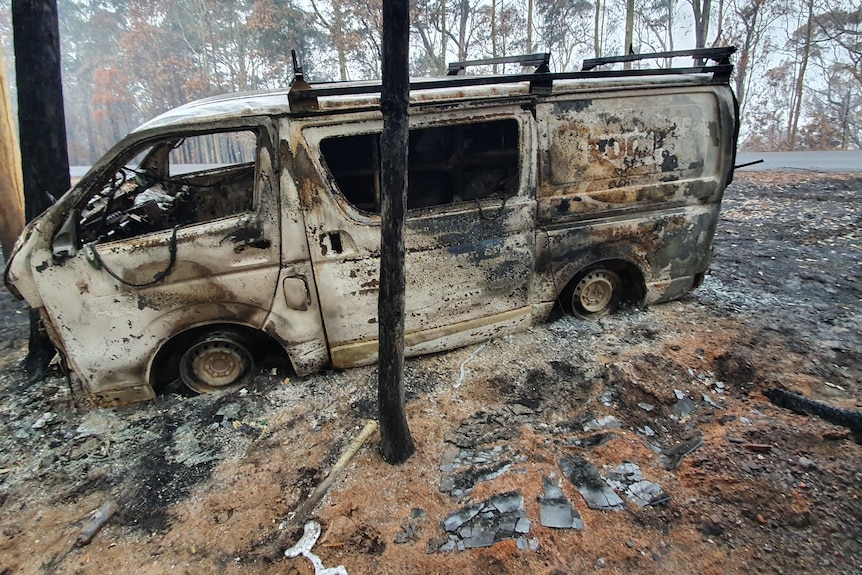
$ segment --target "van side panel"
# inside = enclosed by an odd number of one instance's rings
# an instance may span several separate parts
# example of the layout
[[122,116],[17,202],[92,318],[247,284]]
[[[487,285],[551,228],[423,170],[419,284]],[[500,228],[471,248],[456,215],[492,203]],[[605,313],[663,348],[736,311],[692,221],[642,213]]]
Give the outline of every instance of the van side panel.
[[538,226],[547,230],[552,272],[558,294],[579,271],[599,262],[613,260],[637,266],[643,277],[643,305],[675,298],[690,290],[697,274],[705,273],[710,260],[712,240],[718,217],[719,205],[732,160],[731,154],[735,129],[730,90],[725,87],[704,86],[672,91],[639,89],[609,94],[580,94],[560,97],[538,106],[541,148],[538,192]]
[[[470,114],[454,111],[433,116],[434,126],[465,125],[483,121],[517,118],[520,126],[520,179],[515,196],[485,198],[411,210],[405,224],[406,272],[405,353],[411,355],[449,349],[526,327],[531,323],[530,290],[534,267],[535,241],[535,203],[529,187],[534,158],[533,117],[518,106]],[[322,140],[360,133],[379,133],[381,124],[376,113],[336,126],[319,125],[293,128],[291,138],[304,144],[295,146],[295,168],[301,176],[298,188],[303,207],[311,258],[333,364],[336,368],[372,363],[377,357],[380,238],[380,215],[357,210],[345,199],[351,190],[340,190],[320,152]],[[421,114],[413,112],[411,129],[424,120]]]

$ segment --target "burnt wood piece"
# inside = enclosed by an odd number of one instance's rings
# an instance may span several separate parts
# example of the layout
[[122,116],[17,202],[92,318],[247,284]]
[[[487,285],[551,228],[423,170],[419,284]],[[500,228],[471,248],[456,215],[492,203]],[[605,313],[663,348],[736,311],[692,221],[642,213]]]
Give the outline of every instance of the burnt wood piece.
[[856,442],[862,444],[862,412],[833,407],[821,401],[813,400],[802,395],[779,388],[764,390],[764,394],[774,405],[802,414],[813,415],[835,425],[849,429],[853,435]]

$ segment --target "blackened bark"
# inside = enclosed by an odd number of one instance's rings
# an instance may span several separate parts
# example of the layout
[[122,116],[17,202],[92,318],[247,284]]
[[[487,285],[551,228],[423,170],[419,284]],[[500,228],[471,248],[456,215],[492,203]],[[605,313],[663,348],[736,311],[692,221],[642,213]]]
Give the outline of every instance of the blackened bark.
[[845,427],[852,433],[856,442],[862,444],[862,412],[837,408],[823,402],[814,400],[781,388],[774,388],[763,391],[764,395],[774,404],[780,407],[799,413],[816,416],[834,425]]
[[407,195],[407,160],[409,81],[408,61],[409,23],[409,0],[383,0],[383,56],[381,106],[384,123],[381,138],[381,174],[382,186],[380,287],[378,305],[379,329],[379,362],[378,401],[382,457],[389,463],[398,464],[407,460],[415,451],[406,418],[403,382],[404,358],[405,243],[403,235]]
[[[12,9],[18,102],[18,110],[26,221],[30,221],[51,205],[50,197],[58,198],[69,189],[70,183],[61,76],[59,30],[56,0],[12,0]],[[54,349],[41,324],[38,313],[30,312],[31,325],[28,356],[26,362],[29,379],[32,383],[43,378],[48,365],[54,354]]]

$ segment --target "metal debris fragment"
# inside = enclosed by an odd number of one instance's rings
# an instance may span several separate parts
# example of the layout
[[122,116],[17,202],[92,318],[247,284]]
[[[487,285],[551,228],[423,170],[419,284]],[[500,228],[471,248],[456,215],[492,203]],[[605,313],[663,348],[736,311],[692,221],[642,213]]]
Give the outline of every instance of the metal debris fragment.
[[574,446],[586,449],[591,449],[605,444],[617,438],[617,435],[611,432],[602,432],[580,438],[575,438],[563,441],[563,444]]
[[525,457],[507,445],[498,445],[499,442],[516,437],[518,433],[516,426],[512,425],[513,414],[508,410],[499,412],[478,412],[462,423],[456,431],[448,440],[453,445],[448,448],[442,457],[439,469],[444,473],[438,490],[458,498],[468,495],[477,483],[494,479],[510,470],[515,463],[525,461]]
[[394,543],[399,544],[404,544],[416,540],[419,529],[419,520],[426,516],[426,512],[420,508],[413,508],[411,512],[411,517],[410,521],[402,526],[400,531],[396,535],[394,539]]
[[674,469],[678,468],[683,458],[687,455],[698,449],[705,443],[701,436],[696,436],[662,451],[662,463],[669,469]]
[[565,476],[578,490],[591,509],[614,511],[624,510],[626,506],[625,502],[619,497],[613,489],[601,476],[596,467],[581,457],[563,458],[558,465]]
[[[441,522],[441,526],[448,534],[448,540],[439,547],[439,551],[463,550],[472,548],[489,547],[496,542],[511,539],[523,539],[523,536],[529,533],[531,522],[526,516],[523,496],[516,491],[495,495],[482,502],[459,509],[449,515]],[[533,545],[528,542],[528,547],[534,549]]]
[[287,549],[284,553],[285,557],[294,558],[303,555],[311,562],[315,570],[315,575],[348,575],[346,568],[342,565],[331,568],[325,568],[320,558],[311,551],[321,534],[321,527],[316,521],[308,521],[304,527],[304,534],[295,545]]
[[621,423],[619,419],[612,415],[609,415],[597,418],[584,424],[583,429],[584,432],[594,431],[602,429],[612,429],[621,427]]
[[673,415],[679,418],[683,418],[691,414],[696,408],[696,404],[691,399],[687,397],[683,397],[675,404],[672,410]]
[[668,502],[671,496],[662,490],[660,486],[647,480],[636,463],[626,462],[611,470],[607,477],[608,483],[621,492],[631,501],[641,507],[656,505]]
[[444,472],[439,488],[440,492],[448,493],[454,497],[459,498],[469,494],[477,483],[494,479],[507,472],[511,467],[513,462],[507,448],[499,446],[489,450],[460,450],[454,458],[448,458],[444,453],[444,459],[440,466],[440,470]]
[[464,380],[466,376],[466,365],[471,361],[486,347],[489,342],[485,342],[472,352],[468,358],[461,364],[460,369],[460,374],[458,378],[454,384],[453,383],[453,388],[458,388],[462,385]]
[[564,494],[559,484],[555,479],[543,476],[544,497],[539,498],[541,524],[546,527],[566,529],[584,529],[584,524],[582,518],[571,502]]

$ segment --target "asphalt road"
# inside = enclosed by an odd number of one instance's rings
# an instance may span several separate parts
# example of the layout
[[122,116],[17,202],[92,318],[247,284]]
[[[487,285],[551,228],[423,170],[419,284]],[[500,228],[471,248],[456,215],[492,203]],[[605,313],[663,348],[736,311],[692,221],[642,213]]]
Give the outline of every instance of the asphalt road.
[[[748,171],[791,171],[798,170],[819,172],[842,173],[862,172],[862,149],[853,151],[811,151],[789,152],[738,152],[736,164],[739,165],[763,159],[763,163],[740,169]],[[90,166],[73,166],[70,170],[72,178],[81,178]]]
[[763,163],[757,164],[741,169],[747,171],[805,171],[839,173],[845,173],[862,172],[862,150],[852,151],[810,151],[788,152],[737,152],[736,166],[763,159]]

